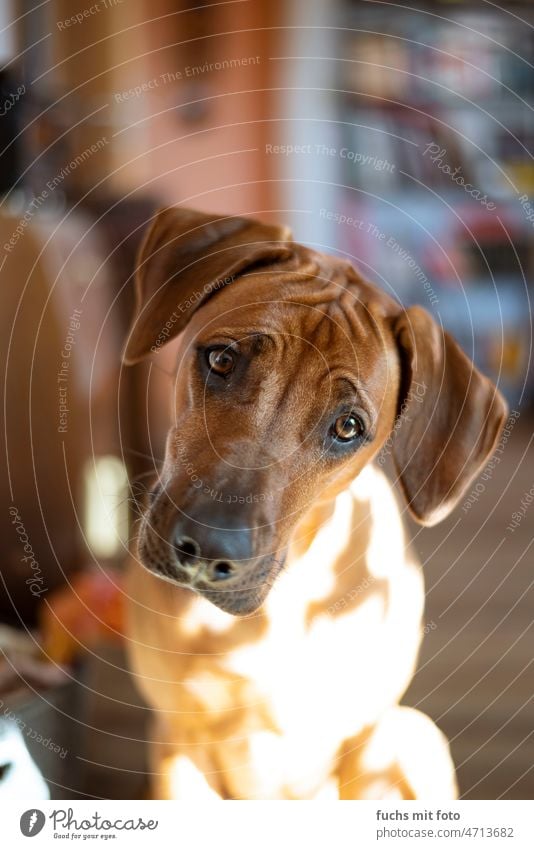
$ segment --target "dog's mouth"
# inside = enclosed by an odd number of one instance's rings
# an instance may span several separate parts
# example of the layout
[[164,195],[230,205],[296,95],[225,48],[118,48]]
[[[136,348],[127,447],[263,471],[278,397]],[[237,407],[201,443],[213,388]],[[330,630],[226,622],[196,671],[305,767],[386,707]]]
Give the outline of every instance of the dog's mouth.
[[149,537],[141,534],[138,547],[139,560],[146,569],[159,578],[183,589],[189,590],[202,596],[223,611],[235,616],[245,616],[256,612],[263,604],[285,564],[286,552],[266,555],[242,564],[235,564],[223,561],[209,562],[200,559],[193,564],[182,563],[173,551],[162,551],[151,548]]
[[197,592],[220,609],[234,616],[245,616],[255,613],[262,605],[266,599],[277,577],[283,566],[276,561],[276,569],[273,569],[273,558],[268,558],[265,565],[260,565],[251,577],[251,586],[242,588],[229,586],[214,587],[210,584],[193,588]]
[[278,577],[284,568],[287,555],[285,551],[277,555],[269,555],[260,559],[255,565],[248,576],[243,576],[241,586],[237,581],[233,586],[230,582],[219,587],[207,586],[200,590],[203,596],[221,609],[233,615],[247,615],[255,612],[262,606],[273,587]]

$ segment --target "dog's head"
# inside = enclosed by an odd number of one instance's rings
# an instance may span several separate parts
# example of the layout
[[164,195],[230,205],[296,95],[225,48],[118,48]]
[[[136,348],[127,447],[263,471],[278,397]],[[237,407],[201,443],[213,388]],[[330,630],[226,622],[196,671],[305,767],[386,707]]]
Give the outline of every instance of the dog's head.
[[506,404],[492,383],[481,375],[449,335],[421,307],[402,308],[343,261],[294,244],[288,230],[241,218],[212,216],[184,209],[170,209],[159,212],[141,247],[136,285],[137,309],[123,358],[127,364],[137,362],[180,333],[179,358],[174,389],[174,422],[168,436],[164,466],[140,526],[139,555],[145,566],[160,576],[197,591],[231,614],[248,614],[260,606],[283,564],[293,530],[310,507],[342,490],[385,445],[393,453],[402,489],[413,516],[427,526],[445,518],[490,456],[506,414]]

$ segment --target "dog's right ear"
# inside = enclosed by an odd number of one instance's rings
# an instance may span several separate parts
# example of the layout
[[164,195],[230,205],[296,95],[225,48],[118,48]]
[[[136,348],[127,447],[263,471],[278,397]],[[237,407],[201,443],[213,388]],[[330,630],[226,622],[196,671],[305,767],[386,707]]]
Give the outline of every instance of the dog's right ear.
[[469,484],[490,459],[507,415],[507,405],[496,386],[478,370],[449,334],[420,306],[412,306],[396,317],[394,330],[399,350],[402,371],[399,428],[394,441],[393,453],[401,484],[410,510],[417,521],[424,525],[433,525],[447,516],[456,505]]
[[135,363],[180,333],[196,310],[219,289],[231,282],[253,265],[284,259],[290,255],[291,231],[287,228],[264,224],[253,219],[237,217],[220,217],[184,208],[170,208],[159,211],[147,233],[140,249],[137,265],[136,284],[136,309],[123,356],[123,362],[128,365]]

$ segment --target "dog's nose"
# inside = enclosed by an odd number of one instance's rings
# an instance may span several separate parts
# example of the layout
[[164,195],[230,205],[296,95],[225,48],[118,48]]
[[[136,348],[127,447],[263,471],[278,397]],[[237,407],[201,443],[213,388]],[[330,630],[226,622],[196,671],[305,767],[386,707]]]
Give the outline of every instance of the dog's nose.
[[206,577],[210,580],[224,580],[232,575],[243,561],[247,561],[253,557],[251,529],[235,522],[231,526],[217,527],[217,519],[193,522],[182,519],[175,525],[173,545],[179,562],[191,572],[204,567]]
[[191,538],[181,534],[179,529],[174,540],[174,546],[179,560],[183,565],[190,566],[194,566],[200,559],[200,548],[197,542]]

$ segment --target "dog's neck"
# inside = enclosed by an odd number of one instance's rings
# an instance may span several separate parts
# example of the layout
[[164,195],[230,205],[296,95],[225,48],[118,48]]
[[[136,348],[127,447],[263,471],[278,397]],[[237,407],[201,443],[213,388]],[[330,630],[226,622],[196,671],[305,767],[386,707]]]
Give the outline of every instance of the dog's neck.
[[294,559],[302,557],[309,548],[321,527],[332,517],[334,513],[337,496],[328,496],[314,504],[304,515],[298,523],[292,535],[290,543],[288,556],[290,561]]

